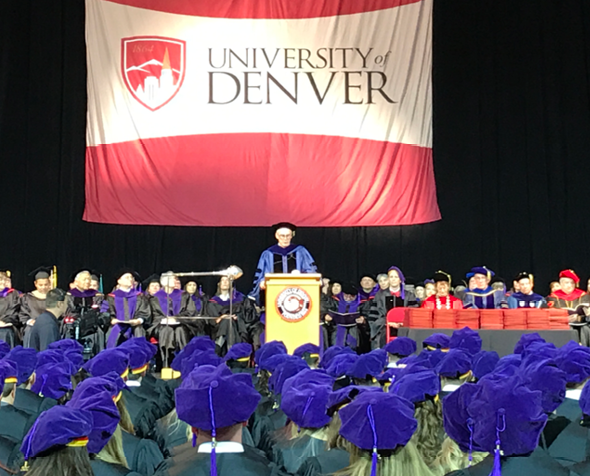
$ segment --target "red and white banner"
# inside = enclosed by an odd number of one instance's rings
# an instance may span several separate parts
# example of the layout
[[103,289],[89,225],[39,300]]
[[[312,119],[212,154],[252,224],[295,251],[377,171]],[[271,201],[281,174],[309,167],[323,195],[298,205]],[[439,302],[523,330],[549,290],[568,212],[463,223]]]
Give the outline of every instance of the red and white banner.
[[278,221],[290,221],[302,226],[369,226],[416,224],[439,220],[432,160],[431,20],[433,0],[86,0],[86,31],[88,66],[88,106],[85,220],[104,223],[203,226],[266,226]]

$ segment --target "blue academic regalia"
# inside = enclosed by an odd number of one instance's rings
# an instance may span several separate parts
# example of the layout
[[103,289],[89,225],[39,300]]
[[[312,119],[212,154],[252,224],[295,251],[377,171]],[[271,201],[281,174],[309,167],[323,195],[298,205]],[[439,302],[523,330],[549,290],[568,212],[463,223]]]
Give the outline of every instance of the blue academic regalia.
[[506,297],[504,292],[500,290],[495,290],[490,286],[484,290],[476,289],[467,291],[463,299],[464,308],[469,309],[469,308],[486,309],[498,309],[507,307]]
[[260,284],[267,273],[289,273],[295,270],[305,273],[314,273],[318,271],[313,258],[307,249],[301,245],[292,244],[284,249],[278,245],[273,245],[262,253],[259,260],[255,276],[253,289],[248,296],[258,301],[260,290]]
[[533,293],[527,295],[519,292],[516,292],[508,297],[508,304],[509,308],[513,309],[524,308],[539,308],[546,307],[546,301],[543,296]]

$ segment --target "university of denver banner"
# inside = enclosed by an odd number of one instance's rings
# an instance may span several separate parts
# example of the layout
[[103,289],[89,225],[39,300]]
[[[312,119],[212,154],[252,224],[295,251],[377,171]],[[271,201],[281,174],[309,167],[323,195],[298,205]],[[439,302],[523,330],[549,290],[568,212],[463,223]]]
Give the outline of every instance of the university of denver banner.
[[88,75],[88,107],[85,220],[101,223],[220,226],[262,226],[288,220],[302,226],[364,226],[418,224],[439,219],[432,161],[431,38],[432,0],[86,0]]

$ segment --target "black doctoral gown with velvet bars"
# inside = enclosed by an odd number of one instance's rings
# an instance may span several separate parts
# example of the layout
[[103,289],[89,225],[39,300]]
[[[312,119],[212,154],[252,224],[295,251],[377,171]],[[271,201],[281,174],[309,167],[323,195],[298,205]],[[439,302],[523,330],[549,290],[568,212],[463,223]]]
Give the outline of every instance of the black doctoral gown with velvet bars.
[[[118,289],[107,295],[102,303],[101,312],[108,314],[109,328],[106,338],[108,348],[116,347],[123,342],[133,337],[145,337],[147,328],[151,327],[151,309],[147,297],[140,292],[133,289],[128,292]],[[127,324],[117,324],[114,326],[109,323],[113,319],[126,322],[135,319],[140,319],[144,322],[138,326],[131,326]]]
[[[234,289],[233,293],[232,308],[231,313],[237,316],[237,320],[229,319],[222,319],[218,324],[213,320],[208,321],[208,332],[210,336],[216,343],[222,356],[234,343],[245,342],[248,340],[248,329],[257,319],[257,314],[252,300],[246,298],[246,296]],[[228,315],[230,311],[230,305],[229,294],[225,300],[224,297],[218,295],[211,298],[206,305],[206,315],[210,317],[219,317],[223,315]]]

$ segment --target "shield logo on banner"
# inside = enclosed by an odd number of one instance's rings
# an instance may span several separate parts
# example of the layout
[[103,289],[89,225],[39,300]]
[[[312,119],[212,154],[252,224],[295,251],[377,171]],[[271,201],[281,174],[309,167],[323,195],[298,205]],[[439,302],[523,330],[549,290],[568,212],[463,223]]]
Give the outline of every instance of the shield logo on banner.
[[150,110],[154,111],[162,107],[172,100],[182,85],[185,76],[186,54],[186,41],[176,39],[153,36],[137,36],[137,37],[122,38],[121,64],[124,81],[129,91],[137,101]]

